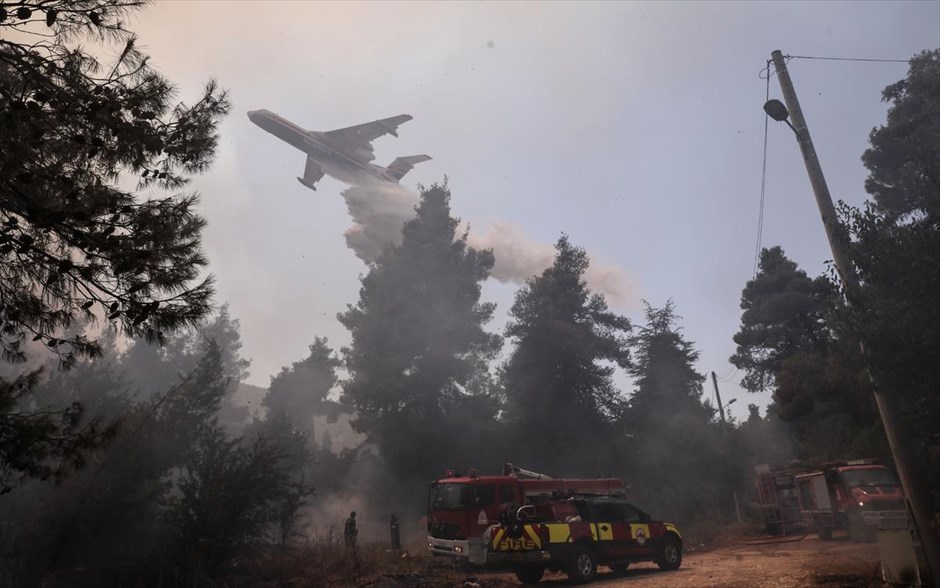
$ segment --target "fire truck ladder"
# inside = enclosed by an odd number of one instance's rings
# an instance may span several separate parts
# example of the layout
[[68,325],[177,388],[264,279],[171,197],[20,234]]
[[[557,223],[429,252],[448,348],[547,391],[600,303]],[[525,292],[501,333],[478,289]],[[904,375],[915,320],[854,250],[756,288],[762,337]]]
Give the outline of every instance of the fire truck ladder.
[[549,476],[521,468],[509,462],[504,463],[503,474],[509,476],[514,476],[520,479],[545,480],[552,480],[553,478]]
[[[776,523],[785,524],[778,502],[774,479],[774,473],[767,465],[756,467],[757,478],[758,494],[759,502],[764,513],[765,519],[768,523]],[[785,527],[780,530],[785,533]]]

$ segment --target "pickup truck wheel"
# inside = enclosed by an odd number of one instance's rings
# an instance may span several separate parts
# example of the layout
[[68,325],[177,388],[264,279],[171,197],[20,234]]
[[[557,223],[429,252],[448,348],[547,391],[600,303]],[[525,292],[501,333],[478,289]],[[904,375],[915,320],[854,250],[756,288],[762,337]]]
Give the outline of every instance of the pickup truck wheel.
[[675,570],[680,567],[682,559],[682,551],[679,543],[674,537],[667,537],[662,544],[659,554],[656,560],[657,565],[663,570]]
[[545,571],[544,567],[540,565],[520,565],[513,568],[513,570],[518,580],[524,585],[537,584],[541,581]]
[[597,569],[596,560],[594,555],[588,547],[581,545],[577,545],[574,549],[571,554],[566,571],[569,578],[576,583],[585,583],[589,582],[595,577]]

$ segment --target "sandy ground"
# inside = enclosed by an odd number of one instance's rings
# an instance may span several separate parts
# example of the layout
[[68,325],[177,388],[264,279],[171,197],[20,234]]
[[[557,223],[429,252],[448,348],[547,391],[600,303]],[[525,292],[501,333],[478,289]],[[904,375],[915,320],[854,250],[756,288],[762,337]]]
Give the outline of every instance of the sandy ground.
[[[768,587],[781,588],[817,586],[877,586],[879,555],[876,543],[856,544],[842,538],[824,542],[812,535],[799,540],[758,544],[760,540],[732,545],[705,552],[686,552],[680,570],[664,573],[653,563],[634,564],[625,572],[616,574],[601,566],[593,586],[602,586],[611,588],[674,587]],[[540,585],[549,586],[570,585],[565,574],[547,574]],[[500,584],[519,585],[513,574],[498,574]],[[497,580],[488,574],[480,584],[488,585],[487,580]]]

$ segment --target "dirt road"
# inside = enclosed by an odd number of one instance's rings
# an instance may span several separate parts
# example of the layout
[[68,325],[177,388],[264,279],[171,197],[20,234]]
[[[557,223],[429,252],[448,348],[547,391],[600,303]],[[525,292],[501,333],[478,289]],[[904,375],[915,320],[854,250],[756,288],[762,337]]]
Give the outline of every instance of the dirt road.
[[[877,544],[854,544],[844,539],[822,542],[813,535],[800,540],[764,544],[742,543],[705,552],[686,552],[681,569],[673,572],[661,572],[654,563],[634,564],[625,573],[615,574],[602,565],[595,582],[590,586],[602,586],[606,588],[714,587],[749,588],[799,588],[811,586],[874,586],[879,559]],[[540,586],[569,585],[565,574],[546,574]],[[501,579],[519,585],[511,574],[501,574]]]

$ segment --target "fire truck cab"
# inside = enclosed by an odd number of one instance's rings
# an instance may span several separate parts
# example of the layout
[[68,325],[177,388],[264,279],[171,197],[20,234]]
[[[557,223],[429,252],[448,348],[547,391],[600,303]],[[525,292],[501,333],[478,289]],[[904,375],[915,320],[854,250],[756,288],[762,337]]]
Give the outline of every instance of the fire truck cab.
[[831,539],[833,530],[845,529],[853,541],[872,541],[880,518],[906,518],[906,508],[899,484],[891,471],[874,460],[857,460],[823,464],[819,469],[796,475],[803,517],[809,527],[816,531],[821,539]]
[[500,508],[542,504],[564,497],[587,493],[604,495],[625,496],[625,486],[622,480],[614,478],[582,479],[554,478],[522,469],[507,462],[501,475],[479,475],[473,468],[465,475],[450,470],[444,478],[431,483],[428,496],[428,547],[432,555],[453,557],[475,565],[486,565],[487,552],[484,534],[487,529],[498,522]]

